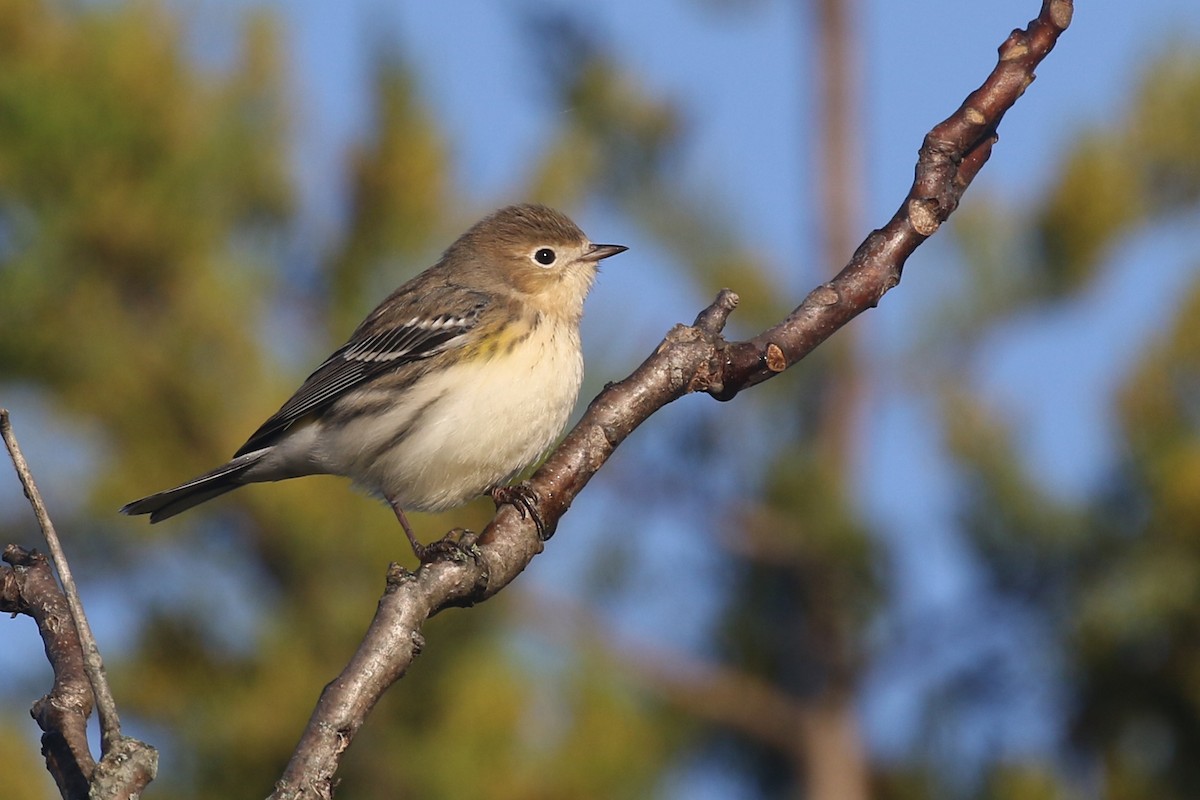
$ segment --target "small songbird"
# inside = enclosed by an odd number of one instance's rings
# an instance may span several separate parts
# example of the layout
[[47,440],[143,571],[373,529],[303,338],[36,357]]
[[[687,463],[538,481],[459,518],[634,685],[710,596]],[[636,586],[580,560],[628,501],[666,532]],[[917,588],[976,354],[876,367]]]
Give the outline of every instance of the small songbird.
[[567,216],[541,205],[514,205],[482,219],[451,245],[436,264],[398,288],[367,316],[346,342],[321,364],[282,407],[256,430],[227,463],[179,486],[132,502],[120,509],[124,514],[149,514],[153,524],[246,484],[321,474],[341,475],[389,502],[420,561],[428,553],[414,535],[404,511],[443,512],[488,492],[499,502],[511,501],[513,490],[505,485],[539,458],[561,434],[576,401],[584,372],[579,329],[584,304],[601,260],[627,250],[621,245],[593,244]]

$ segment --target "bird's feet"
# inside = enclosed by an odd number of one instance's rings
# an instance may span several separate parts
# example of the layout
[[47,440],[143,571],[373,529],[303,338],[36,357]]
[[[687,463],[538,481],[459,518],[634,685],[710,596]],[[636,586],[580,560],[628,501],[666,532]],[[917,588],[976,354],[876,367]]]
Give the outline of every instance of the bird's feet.
[[457,528],[450,531],[440,539],[425,545],[418,543],[413,543],[413,550],[421,565],[441,560],[462,561],[468,558],[475,558],[479,552],[475,545],[478,536],[475,532],[462,528]]
[[475,557],[478,551],[475,547],[477,536],[474,532],[461,528],[452,529],[440,540],[424,545],[416,537],[401,507],[395,502],[389,499],[389,504],[393,510],[419,563],[424,564],[444,559],[455,560],[462,560],[468,557]]
[[489,493],[497,507],[504,504],[512,505],[518,510],[522,518],[530,518],[534,523],[540,539],[544,541],[549,539],[554,531],[548,531],[537,507],[539,499],[535,490],[526,481],[513,486],[504,486],[492,488]]

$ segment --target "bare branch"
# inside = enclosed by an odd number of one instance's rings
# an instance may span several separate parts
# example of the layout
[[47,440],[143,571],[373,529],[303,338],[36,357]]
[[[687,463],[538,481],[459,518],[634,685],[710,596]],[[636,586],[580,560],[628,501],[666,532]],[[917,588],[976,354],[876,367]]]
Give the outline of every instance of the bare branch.
[[[121,734],[116,706],[105,676],[102,659],[89,625],[64,552],[44,502],[13,431],[8,411],[0,408],[0,432],[49,549],[51,560],[62,584],[61,594],[45,585],[55,583],[47,568],[33,574],[45,577],[35,584],[37,593],[22,596],[27,602],[32,598],[49,605],[43,608],[19,609],[36,617],[58,683],[61,670],[70,696],[50,694],[52,702],[35,704],[33,713],[48,737],[63,736],[64,746],[46,753],[47,761],[64,797],[88,796],[94,800],[136,797],[153,778],[157,769],[157,752],[151,747]],[[84,726],[94,698],[101,724],[102,758],[98,766],[92,762],[85,735],[81,739],[76,728],[81,716]],[[90,690],[86,699],[81,699],[77,676],[85,674]],[[75,794],[80,779],[89,782],[82,795]],[[63,629],[72,628],[70,638],[64,638]],[[53,701],[63,701],[65,708],[57,709]],[[57,597],[66,602],[59,606]]]
[[[657,410],[683,395],[702,390],[723,401],[784,371],[898,284],[906,258],[955,210],[962,195],[991,153],[997,124],[1033,79],[1033,70],[1048,53],[1071,20],[1072,0],[1044,0],[1040,15],[1024,30],[1014,31],[1000,48],[1000,61],[983,85],[950,117],[926,135],[909,193],[887,226],[870,234],[836,278],[816,289],[782,322],[747,342],[727,343],[719,336],[738,299],[725,289],[691,326],[677,326],[629,378],[607,387],[593,400],[582,419],[529,481],[549,536],[580,491],[626,437]],[[502,506],[466,555],[425,565],[414,575],[393,564],[374,620],[349,666],[324,690],[292,759],[274,792],[273,798],[328,798],[340,757],[385,689],[403,676],[424,643],[420,631],[425,620],[449,606],[468,606],[487,599],[510,583],[544,547],[533,523],[512,506]]]
[[9,544],[4,550],[3,559],[9,566],[0,570],[0,612],[30,615],[37,624],[48,660],[53,668],[54,680],[50,692],[34,703],[31,713],[43,732],[42,749],[48,770],[54,779],[62,797],[71,800],[86,800],[95,764],[87,742],[87,719],[93,709],[93,695],[83,667],[82,648],[65,598],[44,555]]
[[899,283],[905,261],[956,209],[961,197],[990,155],[1001,119],[1035,78],[1034,69],[1048,55],[1071,20],[1073,0],[1043,0],[1041,12],[1024,30],[1014,30],[999,49],[999,62],[980,88],[971,93],[955,113],[928,133],[920,150],[912,188],[891,220],[881,229],[872,232],[854,254],[847,266],[831,281],[818,287],[782,322],[749,341],[729,345],[719,390],[709,392],[723,401],[745,388],[761,383],[801,359],[860,312],[877,305],[884,294]]
[[49,549],[51,559],[61,580],[71,617],[75,622],[84,655],[84,668],[95,694],[102,733],[102,748],[105,752],[120,736],[120,723],[113,698],[107,682],[98,648],[85,615],[69,565],[43,500],[13,432],[8,411],[0,408],[0,433],[8,450],[25,494],[31,505]]
[[594,614],[569,597],[522,594],[516,599],[521,617],[534,620],[539,633],[560,641],[597,645],[616,662],[622,674],[691,715],[737,731],[783,753],[790,753],[795,747],[796,731],[806,723],[807,705],[785,691],[746,672],[707,662],[656,643],[635,640],[618,634]]

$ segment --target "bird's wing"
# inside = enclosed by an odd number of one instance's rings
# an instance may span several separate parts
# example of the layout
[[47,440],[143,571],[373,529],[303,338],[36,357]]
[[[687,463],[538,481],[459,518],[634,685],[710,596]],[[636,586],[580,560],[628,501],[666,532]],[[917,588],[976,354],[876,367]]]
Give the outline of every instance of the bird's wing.
[[327,405],[354,388],[381,374],[433,356],[461,344],[464,337],[477,326],[487,303],[482,299],[464,313],[412,318],[399,325],[363,325],[348,341],[321,364],[275,414],[263,423],[237,452],[235,457],[270,444],[275,436],[306,415]]

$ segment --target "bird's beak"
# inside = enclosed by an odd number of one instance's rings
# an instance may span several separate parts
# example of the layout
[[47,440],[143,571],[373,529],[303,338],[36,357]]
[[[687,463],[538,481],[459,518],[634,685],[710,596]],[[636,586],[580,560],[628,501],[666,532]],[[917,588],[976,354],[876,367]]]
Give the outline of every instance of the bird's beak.
[[627,250],[629,248],[623,245],[607,244],[591,244],[586,253],[582,256],[582,260],[596,262],[609,257],[617,255]]

